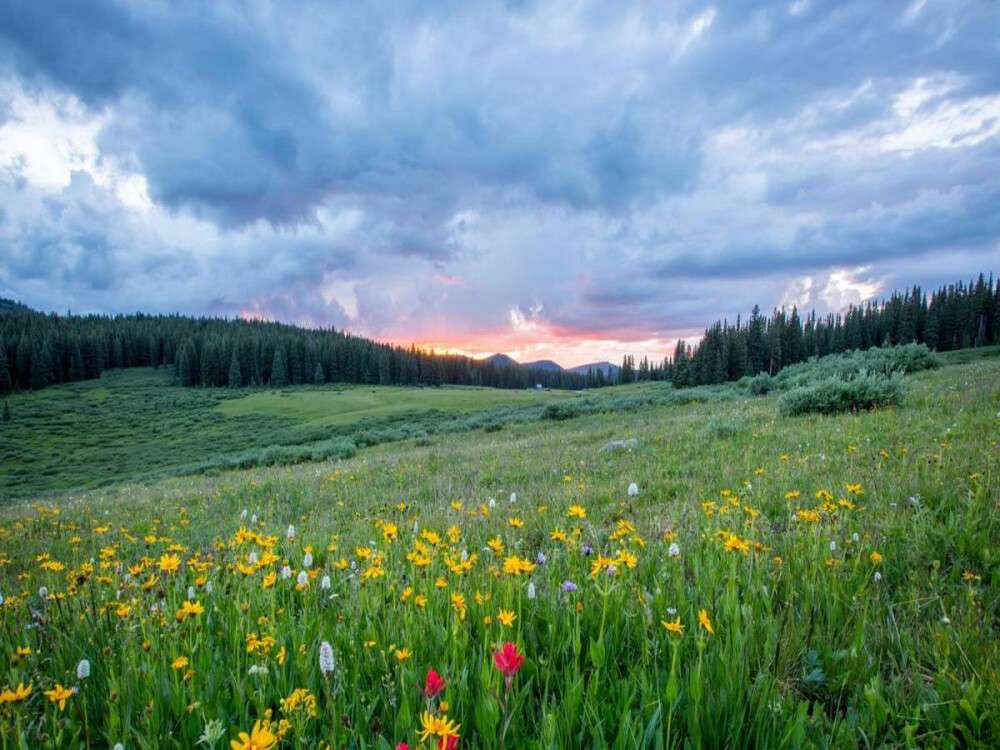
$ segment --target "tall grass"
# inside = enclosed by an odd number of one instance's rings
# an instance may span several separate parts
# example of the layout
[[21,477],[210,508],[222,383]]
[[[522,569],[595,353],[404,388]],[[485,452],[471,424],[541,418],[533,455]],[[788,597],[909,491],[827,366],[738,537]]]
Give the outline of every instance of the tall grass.
[[[387,445],[334,464],[269,467],[212,478],[189,478],[0,510],[0,656],[8,666],[0,686],[0,747],[194,748],[202,735],[220,749],[257,726],[258,747],[418,747],[424,726],[460,737],[458,747],[996,747],[1000,741],[1000,589],[997,585],[999,461],[995,438],[998,362],[929,373],[913,382],[906,409],[779,421],[769,400],[719,398],[509,424],[503,431],[438,435],[430,446]],[[493,654],[510,641],[526,660],[506,681]],[[609,434],[637,437],[634,451],[603,452]],[[445,680],[442,693],[426,699],[422,688],[431,667]],[[324,642],[332,659],[321,670]],[[437,748],[440,733],[422,743]]]

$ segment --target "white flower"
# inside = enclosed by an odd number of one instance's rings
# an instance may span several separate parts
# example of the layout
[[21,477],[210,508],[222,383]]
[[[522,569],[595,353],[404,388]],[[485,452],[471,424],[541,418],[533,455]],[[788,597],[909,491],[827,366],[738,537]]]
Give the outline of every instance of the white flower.
[[463,549],[461,553],[461,558],[462,562],[464,562],[468,560],[468,551],[464,549]]
[[76,673],[79,680],[87,679],[90,676],[91,668],[90,662],[86,659],[82,659],[77,666]]
[[258,517],[256,513],[254,513],[251,518],[251,524],[256,525],[258,520]]
[[509,502],[512,504],[516,503],[517,499],[517,495],[514,491],[510,495]]
[[0,594],[0,606],[2,606],[4,602],[4,598],[2,594]]
[[496,507],[496,502],[495,498],[490,497],[492,498],[489,498],[488,504],[491,509]]
[[634,482],[629,484],[627,492],[628,496],[631,497],[637,496],[639,494],[639,490],[638,485]]
[[413,524],[412,531],[415,536],[419,531],[419,525],[418,521],[415,520]]
[[221,720],[215,719],[206,723],[202,734],[198,739],[198,744],[203,744],[207,745],[211,748],[222,739],[225,734],[225,728]]
[[248,670],[248,675],[268,675],[268,668],[264,665],[256,665],[252,665]]
[[194,601],[196,597],[196,593],[194,585],[190,585],[187,590],[187,597],[189,601]]
[[308,581],[308,576],[307,571],[303,570],[298,573],[296,581],[299,586],[303,586],[307,585]]
[[950,623],[950,619],[945,615],[946,616],[942,616],[940,622],[945,625],[951,624]]
[[829,544],[829,548],[831,552],[835,552],[837,548],[837,546],[836,541],[832,540],[831,540]]
[[313,563],[313,557],[311,553],[307,552],[303,558],[303,566],[308,569],[312,567]]
[[668,548],[668,556],[672,557],[676,557],[680,556],[681,551],[679,545],[675,542],[671,542]]
[[321,580],[320,586],[322,590],[329,590],[331,587],[331,580],[329,575],[324,575]]
[[213,584],[211,580],[208,580],[205,585],[205,589],[206,593],[211,594],[213,591]]
[[294,525],[289,525],[286,533],[286,537],[288,541],[292,541],[295,539],[296,533]]
[[244,508],[241,513],[240,516],[241,520],[245,520],[247,518],[248,514],[248,509]]
[[527,586],[527,598],[530,600],[534,600],[536,596],[535,586],[533,582],[529,582]]
[[113,750],[124,750],[124,746],[121,742],[117,743],[113,746]]
[[252,551],[248,557],[248,562],[252,565],[256,565],[259,559],[256,551]]
[[882,575],[879,571],[875,571],[873,575],[873,579],[875,583],[879,583],[882,579]]
[[856,532],[855,531],[852,535],[852,541],[855,543],[859,542],[860,538],[860,535]]
[[38,591],[39,597],[43,599],[47,599],[49,592],[46,586],[41,586]]
[[672,607],[668,607],[666,611],[668,616],[672,617],[676,615],[677,611],[677,609]]
[[319,651],[319,667],[322,674],[327,675],[332,674],[335,668],[335,661],[332,647],[327,641],[322,641]]
[[292,573],[290,568],[287,564],[281,568],[281,575],[282,579],[287,579],[291,578]]

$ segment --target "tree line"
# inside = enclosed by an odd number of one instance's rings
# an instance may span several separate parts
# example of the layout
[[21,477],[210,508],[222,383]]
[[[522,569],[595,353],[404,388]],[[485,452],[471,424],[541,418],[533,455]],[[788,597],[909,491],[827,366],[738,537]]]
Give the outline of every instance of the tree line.
[[378,342],[333,329],[306,329],[274,322],[191,317],[175,315],[62,315],[41,313],[9,301],[0,301],[0,394],[16,390],[37,390],[48,386],[99,377],[104,371],[135,367],[172,368],[178,383],[184,386],[275,387],[304,384],[343,383],[393,385],[470,385],[503,388],[525,388],[537,386],[577,390],[589,385],[585,374],[499,365],[462,356],[434,354],[412,346],[408,348]]
[[816,357],[874,346],[923,343],[933,350],[945,351],[1000,343],[1000,282],[982,274],[974,281],[944,286],[928,295],[918,286],[902,292],[895,292],[887,299],[850,306],[845,312],[818,317],[814,311],[803,318],[796,307],[778,309],[766,317],[755,306],[749,318],[732,324],[723,319],[710,326],[696,346],[680,340],[668,364],[666,377],[677,387],[720,383],[766,372],[773,375],[783,367]]
[[945,286],[927,296],[918,285],[880,301],[850,306],[845,312],[818,317],[814,311],[802,317],[796,307],[776,309],[767,317],[755,306],[749,318],[715,322],[696,345],[680,340],[672,354],[659,361],[625,355],[618,376],[607,376],[598,368],[582,374],[564,370],[533,369],[377,342],[334,329],[305,329],[275,322],[165,315],[62,315],[41,313],[9,300],[0,299],[0,394],[99,377],[106,370],[134,367],[170,367],[181,386],[276,387],[334,382],[391,385],[469,385],[509,388],[543,387],[577,389],[648,380],[672,380],[675,387],[720,383],[764,372],[774,374],[784,367],[813,357],[876,346],[916,342],[941,351],[1000,343],[1000,282],[980,274],[977,280]]

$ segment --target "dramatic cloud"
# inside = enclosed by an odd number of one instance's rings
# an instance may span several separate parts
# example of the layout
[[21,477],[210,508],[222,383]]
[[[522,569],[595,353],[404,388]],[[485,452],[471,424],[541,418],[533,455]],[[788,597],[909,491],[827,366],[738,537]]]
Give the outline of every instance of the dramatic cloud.
[[917,0],[911,4],[804,0],[778,3],[412,2],[345,4],[313,3],[6,0],[0,3],[0,293],[45,309],[112,312],[142,310],[274,317],[477,354],[503,349],[525,358],[553,357],[568,364],[630,352],[662,357],[677,336],[693,336],[715,318],[782,304],[808,305],[826,312],[912,282],[932,286],[983,270],[1000,270],[1000,5],[982,0]]

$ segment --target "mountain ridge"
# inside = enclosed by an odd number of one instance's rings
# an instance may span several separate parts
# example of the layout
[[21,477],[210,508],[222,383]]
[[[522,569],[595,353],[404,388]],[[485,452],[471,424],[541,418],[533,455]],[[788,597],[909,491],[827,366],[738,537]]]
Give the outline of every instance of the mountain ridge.
[[592,362],[567,368],[552,360],[537,360],[521,363],[501,351],[484,358],[484,361],[499,367],[518,367],[533,370],[559,371],[585,375],[591,370],[604,372],[605,377],[616,377],[620,370],[619,366],[607,361]]

